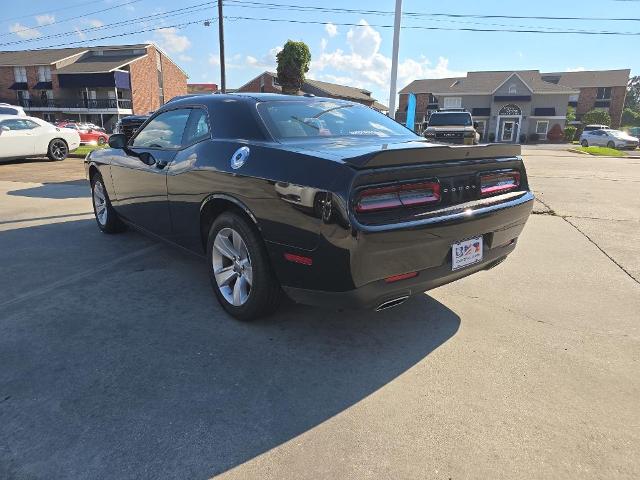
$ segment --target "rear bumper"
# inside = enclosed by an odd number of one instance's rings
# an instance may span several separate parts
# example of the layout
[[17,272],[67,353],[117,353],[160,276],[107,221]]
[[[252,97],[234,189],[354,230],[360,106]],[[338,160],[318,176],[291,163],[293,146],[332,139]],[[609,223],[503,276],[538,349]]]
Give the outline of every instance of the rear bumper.
[[[292,299],[300,303],[343,308],[374,308],[387,301],[398,297],[415,295],[496,265],[514,250],[517,240],[532,210],[534,195],[530,192],[523,192],[509,200],[472,209],[461,210],[400,225],[369,226],[355,225],[357,232],[349,249],[340,256],[330,251],[314,252],[314,258],[319,260],[317,266],[300,268],[297,278],[305,278],[310,274],[318,280],[313,289],[295,282],[283,282],[283,288]],[[452,243],[478,236],[483,236],[483,258],[481,262],[453,272],[451,265]],[[384,278],[409,272],[419,272],[416,277],[388,284]],[[337,288],[337,279],[349,277],[351,288]]]
[[453,272],[449,263],[439,267],[420,271],[417,277],[391,284],[387,283],[383,280],[372,282],[359,288],[344,292],[333,292],[302,289],[291,287],[282,287],[288,296],[297,303],[334,308],[374,309],[386,302],[403,297],[410,297],[457,280],[477,272],[490,269],[500,263],[514,250],[516,241],[510,245],[496,249],[492,249],[482,262]]

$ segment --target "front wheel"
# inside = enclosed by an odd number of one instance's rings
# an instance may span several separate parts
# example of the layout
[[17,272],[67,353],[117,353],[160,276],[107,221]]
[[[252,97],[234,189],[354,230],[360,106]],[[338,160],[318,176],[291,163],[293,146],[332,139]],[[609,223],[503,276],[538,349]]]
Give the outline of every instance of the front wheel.
[[208,233],[207,254],[211,282],[220,305],[232,316],[240,320],[250,321],[274,312],[280,303],[281,289],[273,271],[264,245],[255,228],[242,216],[233,212],[226,212],[217,217]]
[[584,138],[581,142],[582,147],[586,147],[585,148],[589,146],[588,141],[585,139]]
[[92,200],[95,218],[99,228],[105,233],[118,233],[124,230],[125,226],[118,216],[112,206],[102,178],[100,174],[96,173],[91,177]]
[[50,160],[56,161],[60,161],[64,160],[67,156],[69,152],[68,145],[63,139],[58,138],[52,140],[49,144],[48,148],[47,155]]
[[609,141],[607,144],[607,147],[611,149],[615,149],[616,147],[615,148],[615,143],[613,141]]

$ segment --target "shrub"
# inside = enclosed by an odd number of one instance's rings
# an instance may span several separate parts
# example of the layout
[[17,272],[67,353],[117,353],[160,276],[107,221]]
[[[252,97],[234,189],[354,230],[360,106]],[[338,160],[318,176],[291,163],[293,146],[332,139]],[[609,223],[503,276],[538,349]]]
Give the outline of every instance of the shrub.
[[520,144],[525,144],[527,141],[527,135],[523,133],[519,135],[519,140]]
[[608,112],[601,110],[591,110],[585,114],[582,118],[582,123],[586,125],[593,124],[600,124],[610,126],[611,124],[611,118]]
[[640,112],[637,112],[629,108],[625,108],[622,115],[622,124],[625,126],[640,126]]
[[573,126],[566,126],[564,132],[564,137],[567,142],[571,142],[575,139],[576,131],[577,133],[577,128]]
[[539,141],[539,134],[535,133],[533,133],[529,135],[529,138],[530,142],[535,143]]
[[488,138],[489,138],[489,142],[491,143],[495,142],[495,139],[496,137],[494,132],[490,132]]
[[563,134],[562,127],[558,124],[554,124],[548,132],[547,134],[547,138],[549,142],[556,143],[561,141],[564,135]]

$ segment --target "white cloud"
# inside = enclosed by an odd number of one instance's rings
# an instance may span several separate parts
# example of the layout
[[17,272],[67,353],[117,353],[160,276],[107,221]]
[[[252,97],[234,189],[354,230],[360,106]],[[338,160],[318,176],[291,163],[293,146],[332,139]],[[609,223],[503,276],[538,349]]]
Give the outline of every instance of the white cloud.
[[31,39],[39,37],[42,35],[41,32],[36,29],[28,27],[19,23],[14,23],[16,24],[11,25],[9,29],[10,32],[15,34],[22,39]]
[[154,32],[158,45],[165,51],[173,53],[180,53],[186,51],[191,45],[191,43],[187,36],[177,34],[178,29],[173,27],[161,28]]
[[49,14],[41,14],[43,15],[39,15],[35,16],[36,21],[39,26],[51,24],[55,22],[55,15]]
[[190,56],[183,54],[182,54],[178,57],[181,61],[185,62],[189,62],[193,61],[193,58]]
[[328,42],[326,38],[322,38],[321,41],[320,45],[321,47],[321,51],[325,52],[323,51],[326,49]]
[[[389,85],[391,65],[391,58],[380,53],[380,48],[382,41],[381,35],[364,20],[360,20],[359,27],[352,27],[347,34],[347,42],[350,52],[346,52],[341,49],[330,51],[323,50],[318,58],[312,61],[308,77],[341,83],[359,87],[386,89]],[[440,78],[464,75],[464,72],[453,71],[449,67],[449,60],[443,57],[439,58],[437,64],[433,65],[429,59],[423,57],[416,59],[408,58],[398,63],[398,86],[403,86],[418,78]]]
[[325,24],[325,29],[329,37],[333,37],[337,35],[338,34],[338,30],[336,25],[332,23],[329,23]]
[[87,38],[86,34],[77,27],[74,28],[76,34],[80,40],[84,40]]
[[98,28],[103,26],[104,24],[103,22],[97,19],[87,19],[85,23],[94,28]]
[[219,53],[215,53],[217,54],[210,54],[209,57],[209,64],[216,66],[219,66],[220,64]]
[[576,67],[568,67],[566,70],[566,71],[571,72],[578,72],[587,70],[584,68],[586,67],[580,66]]

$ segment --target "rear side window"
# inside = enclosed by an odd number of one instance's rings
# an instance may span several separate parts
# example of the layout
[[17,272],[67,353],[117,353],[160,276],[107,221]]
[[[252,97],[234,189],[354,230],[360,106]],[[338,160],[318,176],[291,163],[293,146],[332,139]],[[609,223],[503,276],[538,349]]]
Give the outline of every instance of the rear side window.
[[208,138],[210,138],[210,130],[207,115],[205,110],[200,108],[194,108],[191,113],[186,128],[183,141],[183,146],[190,145]]
[[0,123],[3,127],[7,127],[11,130],[30,130],[40,126],[34,122],[29,120],[15,119],[10,120],[6,120]]
[[4,107],[0,107],[0,114],[13,115],[18,115],[19,113],[19,111],[15,109],[11,108]]
[[177,109],[161,113],[151,120],[136,136],[133,140],[133,147],[159,148],[174,149],[182,147],[182,138],[192,109]]

